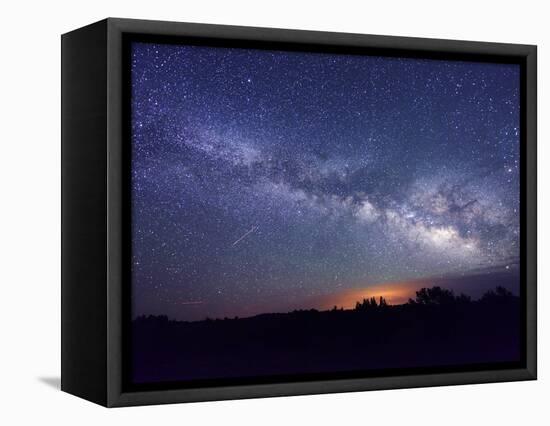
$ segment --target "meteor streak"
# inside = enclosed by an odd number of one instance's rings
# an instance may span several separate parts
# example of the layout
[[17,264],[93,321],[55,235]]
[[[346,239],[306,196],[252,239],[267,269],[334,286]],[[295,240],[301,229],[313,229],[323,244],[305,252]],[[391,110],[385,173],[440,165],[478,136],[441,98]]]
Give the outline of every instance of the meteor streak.
[[245,233],[238,239],[234,242],[233,242],[232,246],[235,246],[247,236],[251,233],[257,230],[258,228],[258,226],[252,226],[252,228]]

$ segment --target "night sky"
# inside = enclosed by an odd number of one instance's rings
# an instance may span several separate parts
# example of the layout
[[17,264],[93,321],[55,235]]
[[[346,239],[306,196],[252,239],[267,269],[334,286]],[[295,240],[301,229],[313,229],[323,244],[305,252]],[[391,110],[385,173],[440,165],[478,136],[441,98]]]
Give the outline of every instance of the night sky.
[[183,320],[245,316],[266,312],[285,312],[300,308],[350,307],[364,294],[385,295],[391,303],[402,303],[420,287],[440,284],[475,296],[499,283],[519,292],[519,69],[518,65],[141,43],[132,43],[132,263],[133,315],[160,314]]

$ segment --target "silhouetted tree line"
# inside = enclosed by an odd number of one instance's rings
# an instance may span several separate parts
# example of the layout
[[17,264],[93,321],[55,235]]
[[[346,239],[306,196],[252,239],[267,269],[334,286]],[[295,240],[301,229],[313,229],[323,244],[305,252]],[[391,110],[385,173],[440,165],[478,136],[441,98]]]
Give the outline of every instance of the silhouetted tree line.
[[423,288],[416,292],[416,299],[409,299],[408,304],[417,305],[450,305],[470,303],[472,298],[464,294],[455,295],[453,291],[451,290],[444,289],[438,286],[435,286],[431,288]]
[[[445,289],[438,286],[428,288],[423,288],[417,291],[414,299],[410,298],[404,306],[455,306],[466,305],[474,302],[471,297],[461,293],[457,295],[451,290]],[[512,301],[517,300],[516,296],[504,287],[499,286],[492,290],[487,291],[476,303],[491,305],[496,305]],[[356,312],[372,312],[385,310],[390,307],[385,298],[381,296],[377,300],[375,297],[365,298],[361,301],[357,301],[354,310]],[[169,319],[166,315],[143,315],[135,319],[136,323],[146,322],[146,323],[159,325],[178,322],[179,321]],[[286,315],[309,316],[313,314],[321,314],[322,312],[315,309],[299,309],[285,314],[261,314],[264,315]],[[239,320],[238,315],[233,318],[218,318],[214,319],[207,317],[204,321],[208,323]],[[335,306],[327,312],[337,313],[345,311],[343,307]]]
[[[409,299],[408,304],[411,305],[427,305],[431,306],[438,305],[452,305],[467,304],[472,302],[471,297],[464,294],[455,295],[453,291],[451,290],[444,289],[438,286],[435,286],[431,288],[423,288],[416,292],[416,296],[415,299]],[[490,290],[481,297],[479,301],[482,303],[498,303],[509,300],[515,299],[515,296],[508,290],[503,287],[499,286],[494,290]]]
[[360,301],[356,302],[355,311],[370,311],[374,310],[383,309],[388,306],[387,302],[384,297],[380,296],[378,304],[375,297],[368,298],[364,298],[361,303]]
[[167,324],[174,321],[169,319],[168,316],[164,315],[142,315],[137,317],[134,321],[140,323],[138,322],[143,322],[156,323],[160,325],[165,324]]
[[508,290],[503,287],[499,286],[494,290],[495,291],[491,290],[485,293],[480,300],[481,302],[486,303],[501,303],[499,302],[514,300],[516,297]]

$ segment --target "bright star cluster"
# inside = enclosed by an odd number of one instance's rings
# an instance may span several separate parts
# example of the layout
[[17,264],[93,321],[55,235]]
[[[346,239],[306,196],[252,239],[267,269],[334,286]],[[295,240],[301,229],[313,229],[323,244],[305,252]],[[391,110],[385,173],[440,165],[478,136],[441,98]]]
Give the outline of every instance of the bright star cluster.
[[519,197],[520,71],[518,65],[454,61],[147,43],[132,43],[131,61],[132,95],[132,281],[134,314],[165,314],[173,318],[191,320],[307,308],[313,298],[364,286],[439,276],[467,275],[476,271],[517,268],[519,256]]

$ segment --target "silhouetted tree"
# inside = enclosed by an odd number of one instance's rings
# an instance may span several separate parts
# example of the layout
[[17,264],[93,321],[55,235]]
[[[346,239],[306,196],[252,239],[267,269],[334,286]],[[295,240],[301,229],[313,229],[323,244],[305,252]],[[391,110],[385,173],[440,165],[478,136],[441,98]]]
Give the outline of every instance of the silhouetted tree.
[[374,297],[369,298],[364,298],[361,303],[360,301],[356,302],[355,310],[360,311],[368,311],[375,310],[380,308],[384,308],[388,306],[386,300],[382,297],[379,298],[379,302],[377,304],[376,298]]
[[471,301],[471,297],[462,293],[458,296],[456,296],[456,303],[463,304],[472,302]]
[[515,297],[512,292],[501,286],[497,286],[495,290],[489,290],[481,297],[480,301],[484,303],[499,303],[504,301],[513,300]]
[[452,290],[443,289],[437,285],[431,288],[423,288],[416,292],[416,299],[409,299],[409,304],[432,305],[445,305],[469,303],[472,300],[469,296],[462,294],[455,296]]

